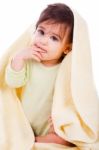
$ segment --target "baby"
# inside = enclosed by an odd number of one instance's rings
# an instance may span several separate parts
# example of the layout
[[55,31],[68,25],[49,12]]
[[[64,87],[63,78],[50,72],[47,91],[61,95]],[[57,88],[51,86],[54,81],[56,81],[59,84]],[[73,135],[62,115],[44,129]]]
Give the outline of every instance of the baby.
[[54,88],[56,76],[61,63],[65,56],[70,52],[72,47],[73,29],[74,19],[73,14],[70,8],[64,4],[59,3],[55,3],[57,4],[48,5],[48,7],[44,9],[39,18],[36,24],[36,29],[33,35],[33,40],[32,44],[28,47],[24,47],[24,49],[20,49],[12,58],[6,69],[5,78],[6,82],[10,87],[15,88],[19,88],[24,86],[24,88],[21,94],[21,101],[24,112],[35,134],[36,138],[35,137],[36,142],[52,143],[56,143],[66,145],[72,146],[72,144],[67,141],[64,140],[55,133],[54,128],[52,124],[52,121],[50,119],[51,125],[50,124],[48,120],[51,115],[51,110],[53,99]]

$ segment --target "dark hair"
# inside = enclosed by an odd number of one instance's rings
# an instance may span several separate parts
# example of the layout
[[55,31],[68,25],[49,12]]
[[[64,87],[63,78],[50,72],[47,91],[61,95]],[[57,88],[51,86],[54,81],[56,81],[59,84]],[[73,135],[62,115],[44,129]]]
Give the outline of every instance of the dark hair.
[[45,21],[49,21],[50,20],[54,22],[55,23],[65,24],[67,27],[67,25],[71,27],[70,38],[70,42],[72,42],[73,36],[73,32],[74,20],[74,16],[72,11],[67,5],[60,3],[54,3],[56,4],[51,4],[46,7],[48,8],[46,8],[42,11],[40,16],[36,24],[36,28],[37,28],[39,24]]

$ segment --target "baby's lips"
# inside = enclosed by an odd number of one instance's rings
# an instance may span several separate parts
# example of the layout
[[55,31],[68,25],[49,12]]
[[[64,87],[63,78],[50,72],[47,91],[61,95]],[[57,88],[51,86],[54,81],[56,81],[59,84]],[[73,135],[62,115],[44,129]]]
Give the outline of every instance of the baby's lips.
[[34,44],[34,47],[43,51],[40,52],[47,52],[47,51],[44,47],[37,44]]

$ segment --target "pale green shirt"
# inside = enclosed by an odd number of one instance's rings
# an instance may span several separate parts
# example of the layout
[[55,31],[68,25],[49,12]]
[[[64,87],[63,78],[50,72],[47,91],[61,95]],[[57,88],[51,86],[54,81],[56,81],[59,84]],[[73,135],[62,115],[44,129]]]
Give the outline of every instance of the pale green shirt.
[[21,87],[25,85],[25,87],[22,93],[22,97],[21,98],[22,102],[22,106],[25,114],[30,123],[35,135],[46,135],[49,129],[48,119],[51,114],[51,110],[53,98],[54,87],[58,69],[59,68],[59,64],[51,67],[47,67],[42,64],[35,61],[29,61],[29,62],[25,64],[22,70],[18,72],[12,69],[10,64],[8,65],[6,69],[5,78],[6,82],[10,87],[15,88]]

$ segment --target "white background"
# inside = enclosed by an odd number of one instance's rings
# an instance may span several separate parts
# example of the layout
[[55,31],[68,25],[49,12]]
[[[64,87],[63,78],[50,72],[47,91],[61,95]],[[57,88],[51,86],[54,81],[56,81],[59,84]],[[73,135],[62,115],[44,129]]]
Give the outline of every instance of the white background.
[[21,33],[24,32],[29,25],[37,20],[39,15],[43,8],[48,4],[56,2],[61,2],[65,3],[75,9],[84,17],[88,24],[89,30],[90,39],[92,56],[93,72],[95,85],[98,93],[99,95],[99,57],[99,42],[98,38],[99,34],[99,19],[98,15],[99,13],[98,0],[59,0],[16,0],[0,0],[0,58],[4,52],[5,52],[6,48],[10,46],[13,41],[18,38]]

